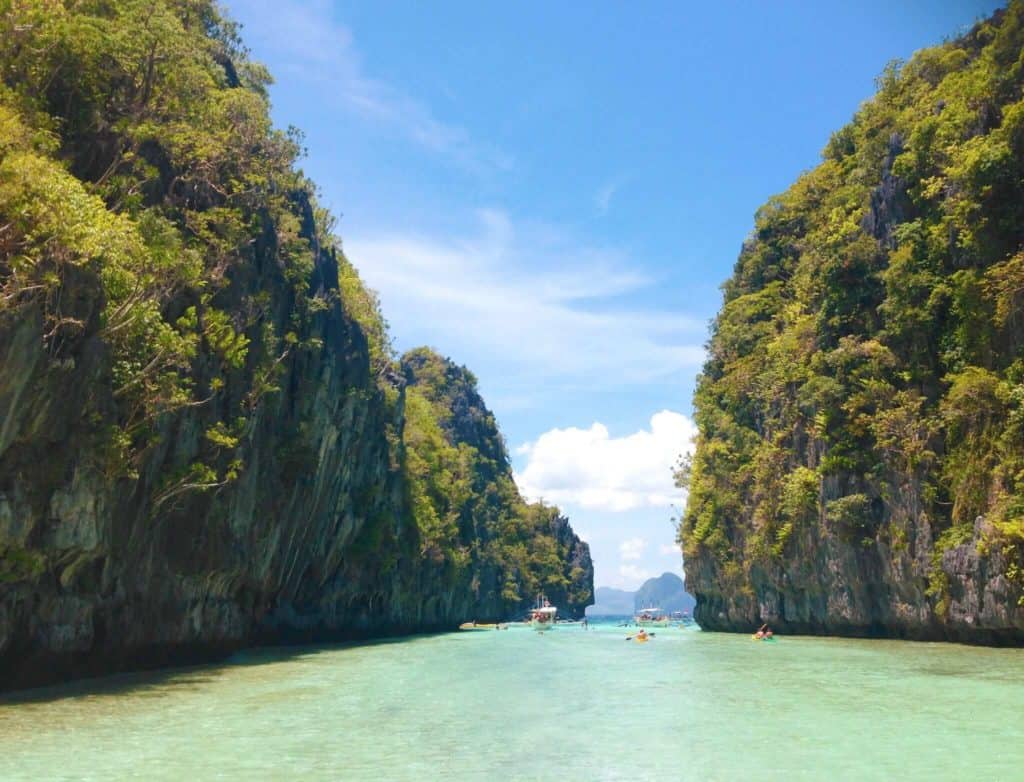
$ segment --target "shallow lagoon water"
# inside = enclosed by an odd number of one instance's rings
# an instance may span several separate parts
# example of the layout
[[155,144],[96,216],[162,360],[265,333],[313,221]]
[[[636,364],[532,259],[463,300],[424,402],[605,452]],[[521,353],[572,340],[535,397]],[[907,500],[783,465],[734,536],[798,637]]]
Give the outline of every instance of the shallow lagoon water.
[[996,650],[944,644],[787,637],[774,644],[753,643],[748,637],[675,628],[661,629],[647,645],[624,641],[625,629],[594,624],[589,631],[566,625],[542,636],[522,627],[503,632],[464,632],[348,646],[265,650],[245,653],[222,665],[106,679],[12,696],[0,702],[0,780],[218,779],[389,780],[743,780],[1024,780],[1024,650]]

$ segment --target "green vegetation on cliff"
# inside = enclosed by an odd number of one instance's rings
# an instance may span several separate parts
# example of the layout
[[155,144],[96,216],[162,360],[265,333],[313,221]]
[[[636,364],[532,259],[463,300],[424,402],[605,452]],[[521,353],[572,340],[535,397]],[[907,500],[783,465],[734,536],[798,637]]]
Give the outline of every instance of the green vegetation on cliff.
[[[315,188],[297,168],[302,136],[271,126],[265,68],[249,60],[234,26],[211,0],[18,0],[0,5],[0,584],[0,687],[17,679],[20,665],[43,681],[61,664],[73,670],[120,666],[165,647],[222,649],[248,642],[450,626],[468,614],[504,618],[539,588],[563,595],[566,607],[579,611],[590,599],[590,554],[555,509],[526,506],[513,485],[503,444],[468,375],[421,351],[414,372],[395,358],[376,295],[364,286],[333,235],[334,219],[316,204]],[[425,372],[432,363],[449,369],[446,379]]]
[[475,377],[467,370],[423,348],[407,352],[400,361],[407,383],[405,436],[406,460],[413,511],[420,532],[422,555],[437,567],[445,568],[454,580],[471,570],[476,590],[487,578],[496,579],[507,612],[529,605],[538,593],[545,593],[555,604],[579,613],[592,602],[591,563],[588,549],[574,536],[557,508],[538,503],[528,504],[520,496],[513,479],[506,449],[493,417],[477,393]]
[[[859,564],[839,579],[879,582],[907,605],[915,603],[914,589],[897,583],[926,585],[930,612],[944,622],[950,594],[942,555],[967,541],[1007,579],[995,602],[1010,602],[1004,623],[1024,627],[1013,607],[1024,589],[1024,235],[1024,3],[1015,2],[959,39],[916,53],[908,63],[892,63],[877,80],[878,91],[827,144],[820,164],[762,207],[725,290],[694,402],[700,434],[695,457],[678,476],[690,489],[681,531],[691,589],[715,597],[716,610],[732,600],[764,608],[780,594],[796,608],[822,576],[808,574],[817,552],[847,547]],[[885,624],[892,617],[864,616],[846,621]],[[805,627],[821,627],[824,620],[804,616]],[[876,589],[870,601],[891,600]]]
[[[233,451],[261,395],[271,392],[282,361],[290,352],[320,348],[297,337],[303,318],[324,306],[323,291],[309,289],[315,250],[301,232],[302,208],[311,202],[312,186],[293,167],[300,151],[297,134],[271,128],[266,91],[269,75],[246,60],[233,26],[208,2],[58,2],[54,0],[19,0],[0,15],[0,312],[15,313],[28,302],[43,302],[45,346],[52,354],[87,331],[88,322],[73,307],[74,288],[98,281],[100,335],[111,354],[110,376],[117,424],[103,435],[112,471],[133,475],[143,453],[157,441],[160,417],[191,405],[214,406],[228,376],[243,372],[249,381],[245,397],[231,400],[207,432],[203,457],[168,476],[157,505],[183,491],[215,487],[234,478],[242,466]],[[254,264],[257,237],[264,237],[293,292],[295,327],[280,334],[266,316],[271,298],[254,293],[237,302],[228,286]]]

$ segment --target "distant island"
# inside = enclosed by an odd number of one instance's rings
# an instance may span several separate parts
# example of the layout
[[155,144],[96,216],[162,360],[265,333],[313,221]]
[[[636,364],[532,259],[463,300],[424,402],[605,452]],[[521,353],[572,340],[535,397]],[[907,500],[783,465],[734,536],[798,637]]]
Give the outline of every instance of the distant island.
[[586,609],[587,617],[617,615],[623,616],[633,614],[634,608],[635,592],[608,587],[598,587],[594,594],[595,603]]
[[648,579],[636,592],[609,587],[598,587],[594,594],[595,604],[586,609],[587,616],[629,615],[646,606],[656,606],[668,612],[684,611],[692,612],[695,605],[695,599],[685,591],[685,582],[679,576],[667,571],[660,576]]

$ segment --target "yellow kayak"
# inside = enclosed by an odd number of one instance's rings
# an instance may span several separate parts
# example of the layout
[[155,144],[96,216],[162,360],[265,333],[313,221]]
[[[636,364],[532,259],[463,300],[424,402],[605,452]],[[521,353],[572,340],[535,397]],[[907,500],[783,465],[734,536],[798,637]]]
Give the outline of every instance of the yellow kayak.
[[459,625],[459,630],[493,630],[497,629],[498,625],[493,623],[488,624],[482,623],[466,622]]

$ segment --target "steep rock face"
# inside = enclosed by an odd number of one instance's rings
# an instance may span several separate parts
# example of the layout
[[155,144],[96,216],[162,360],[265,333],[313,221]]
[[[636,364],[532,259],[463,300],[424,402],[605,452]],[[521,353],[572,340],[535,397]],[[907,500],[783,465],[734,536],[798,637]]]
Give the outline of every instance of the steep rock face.
[[[524,502],[514,482],[506,446],[493,416],[476,389],[476,378],[466,369],[428,349],[422,348],[407,352],[400,361],[408,395],[410,421],[406,431],[414,509],[423,536],[424,552],[433,557],[449,578],[468,580],[478,597],[477,619],[494,619],[523,613],[541,592],[566,615],[579,616],[593,601],[593,569],[588,545],[579,539],[557,508]],[[431,443],[429,428],[437,420],[440,431]]]
[[[159,661],[200,648],[227,649],[256,640],[434,627],[452,623],[469,601],[442,600],[428,609],[416,588],[431,592],[429,583],[417,584],[397,542],[391,551],[355,551],[376,526],[390,526],[386,540],[399,541],[407,531],[398,470],[391,462],[386,432],[401,423],[400,409],[389,407],[369,376],[366,340],[338,304],[316,317],[307,336],[321,337],[323,348],[289,356],[279,382],[280,392],[266,397],[254,411],[240,450],[246,466],[237,479],[214,492],[186,493],[159,503],[167,476],[197,458],[212,410],[202,405],[163,423],[161,444],[148,453],[135,479],[109,477],[95,446],[113,414],[107,351],[95,334],[96,313],[103,306],[87,278],[64,282],[87,326],[79,339],[47,352],[41,333],[42,316],[31,304],[9,315],[0,326],[0,343],[8,346],[0,366],[4,427],[0,458],[0,535],[9,564],[0,591],[0,685],[27,684],[69,672]],[[274,311],[283,327],[291,316],[290,302],[265,268],[246,281],[275,293]],[[318,272],[327,286],[336,285],[332,257],[320,255]],[[385,559],[392,573],[377,567]]]
[[556,551],[560,562],[563,579],[559,585],[550,587],[546,591],[555,606],[565,607],[563,614],[573,618],[579,618],[585,615],[586,608],[594,603],[593,574],[593,565],[589,545],[578,537],[573,530],[568,518],[556,512],[550,519],[550,532],[556,543]]
[[477,450],[483,459],[492,464],[495,472],[508,470],[508,456],[494,417],[476,390],[476,378],[469,370],[441,357],[429,349],[422,348],[408,352],[402,357],[401,364],[405,380],[411,385],[421,389],[432,402],[440,405],[445,412],[440,422],[449,442],[465,444]]
[[744,245],[716,320],[695,403],[700,435],[693,463],[678,474],[690,497],[681,530],[689,590],[697,597],[696,619],[709,630],[748,631],[765,621],[786,632],[939,639],[991,644],[1024,644],[1024,329],[1024,200],[1024,110],[1020,61],[1024,45],[1024,4],[1014,2],[960,39],[919,53],[905,65],[893,65],[878,79],[879,93],[828,143],[822,163],[758,212],[754,234]]
[[[330,219],[314,202],[312,185],[295,170],[296,140],[270,127],[264,71],[246,60],[231,26],[212,3],[116,0],[73,4],[27,2],[0,16],[0,365],[0,689],[24,687],[77,675],[210,658],[249,644],[307,641],[450,628],[480,612],[507,619],[510,601],[483,596],[473,570],[441,570],[423,551],[432,526],[410,501],[412,479],[406,445],[406,390],[375,303],[329,233]],[[517,531],[522,543],[554,556],[542,565],[555,571],[583,561],[585,552],[551,546],[555,532],[533,525]],[[437,427],[435,416],[454,432],[475,430],[474,409],[438,403],[417,424]],[[539,560],[526,558],[524,579],[537,579]],[[485,542],[468,527],[463,545],[471,550]],[[505,588],[504,561],[497,561],[491,580]],[[559,540],[573,538],[563,519]],[[455,493],[437,499],[454,506]]]
[[[115,407],[110,395],[108,350],[95,333],[101,302],[95,282],[86,277],[64,281],[76,314],[89,324],[80,337],[52,353],[45,349],[40,312],[30,304],[0,320],[0,398],[4,422],[0,447],[0,538],[4,560],[0,581],[0,688],[31,685],[80,674],[204,658],[252,643],[314,640],[451,628],[467,618],[509,619],[524,601],[502,601],[500,565],[447,579],[418,556],[421,536],[406,500],[405,477],[388,437],[402,432],[404,388],[392,404],[372,379],[366,338],[339,304],[320,314],[300,339],[320,338],[321,349],[298,352],[285,360],[278,393],[268,395],[255,410],[240,452],[246,466],[236,480],[211,492],[185,493],[159,504],[167,477],[202,452],[204,431],[219,412],[199,406],[164,423],[161,445],[148,454],[135,479],[109,477],[96,447]],[[571,584],[548,590],[571,614],[581,611],[593,578],[589,550],[556,511],[545,535],[556,542]],[[276,297],[273,308],[283,329],[292,316],[285,287],[276,283],[274,270],[262,269],[245,280]],[[472,409],[455,406],[447,420],[453,431],[479,427],[474,410],[487,410],[477,395]],[[336,289],[336,260],[321,252],[316,269],[320,284]],[[483,529],[471,529],[466,543],[477,548],[491,538]],[[489,412],[491,443],[501,443]],[[252,381],[242,377],[242,388],[224,391],[241,395]]]
[[[695,557],[687,562],[688,581],[699,585],[694,616],[704,629],[747,632],[765,622],[786,633],[905,638],[917,640],[944,640],[995,645],[1015,645],[1024,642],[1018,600],[1019,588],[1006,577],[1006,562],[1002,553],[980,554],[978,546],[986,541],[981,532],[962,544],[941,552],[939,564],[933,564],[934,545],[925,543],[930,533],[925,522],[913,530],[918,537],[908,552],[895,552],[886,544],[874,544],[871,551],[820,531],[809,530],[794,545],[790,560],[773,568],[753,569],[747,583],[736,589],[730,585],[730,575],[708,557]],[[937,566],[948,580],[946,604],[938,611],[935,596],[929,593],[929,576]]]

